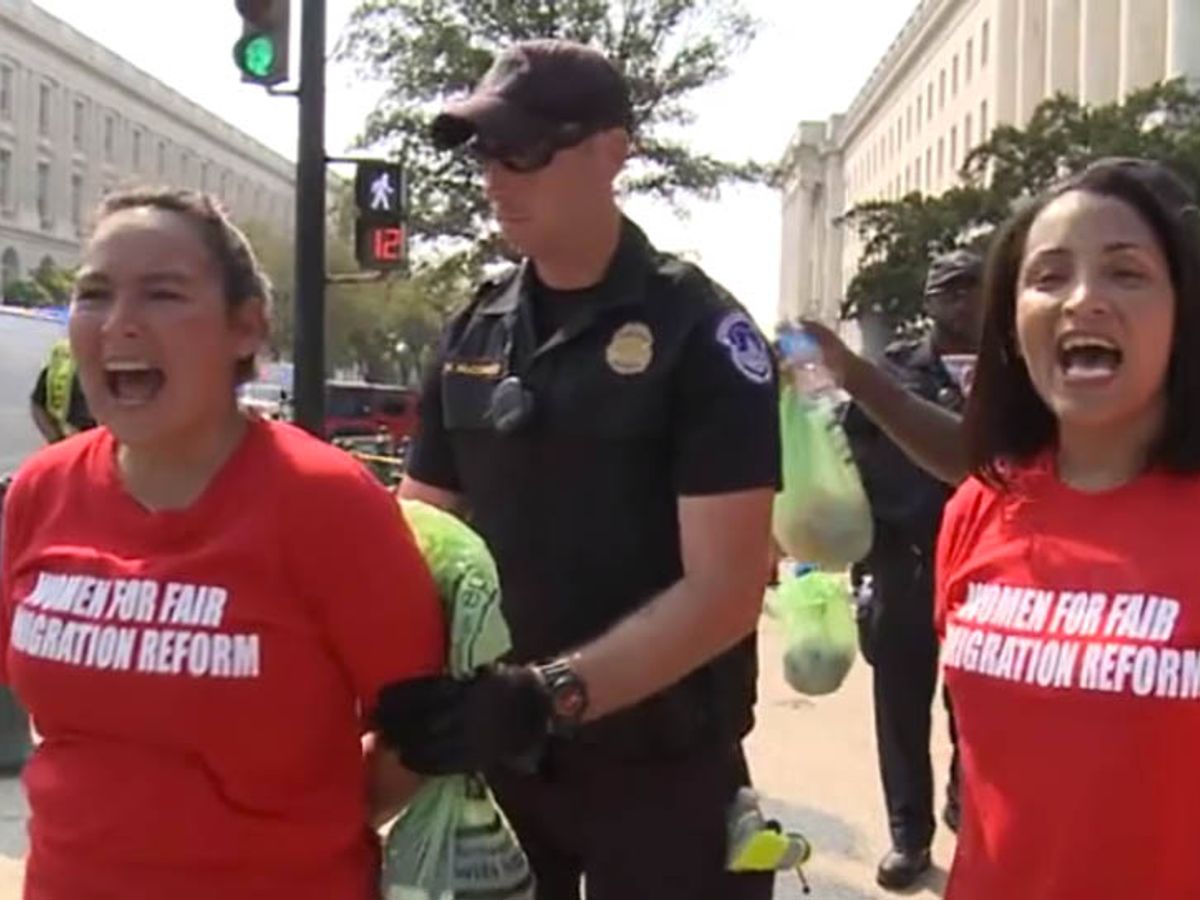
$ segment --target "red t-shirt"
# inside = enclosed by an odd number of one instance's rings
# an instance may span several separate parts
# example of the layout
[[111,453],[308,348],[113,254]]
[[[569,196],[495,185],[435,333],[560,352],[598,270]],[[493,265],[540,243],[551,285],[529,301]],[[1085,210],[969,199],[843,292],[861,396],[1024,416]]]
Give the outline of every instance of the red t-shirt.
[[1098,494],[1079,493],[1060,482],[1049,462],[1022,471],[1011,489],[1002,493],[969,480],[946,509],[938,550],[937,618],[943,635],[942,660],[958,727],[965,797],[957,851],[946,897],[950,900],[1074,900],[1200,897],[1196,812],[1200,789],[1200,576],[1195,547],[1200,531],[1200,478],[1148,474],[1121,488]]
[[352,458],[287,425],[254,421],[238,448],[194,505],[185,511],[147,512],[123,489],[115,466],[113,437],[103,428],[48,448],[29,460],[17,476],[4,507],[1,638],[6,648],[4,674],[28,709],[43,739],[23,773],[32,811],[25,897],[31,900],[203,900],[364,900],[377,894],[377,848],[366,819],[361,713],[384,683],[441,670],[445,639],[440,607],[427,570],[392,498]]

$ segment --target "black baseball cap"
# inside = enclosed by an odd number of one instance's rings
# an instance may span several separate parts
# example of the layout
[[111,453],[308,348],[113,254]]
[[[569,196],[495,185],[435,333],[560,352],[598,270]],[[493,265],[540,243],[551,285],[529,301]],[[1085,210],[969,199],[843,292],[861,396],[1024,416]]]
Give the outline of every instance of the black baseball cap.
[[562,138],[566,132],[577,138],[609,128],[632,128],[632,110],[627,83],[607,56],[586,45],[559,39],[539,39],[520,42],[501,52],[469,97],[449,104],[433,121],[430,134],[436,147],[446,150],[460,145],[477,135],[507,147],[519,149]]
[[926,295],[945,290],[953,286],[967,286],[979,284],[982,280],[983,262],[982,256],[970,250],[956,250],[935,258],[930,265],[927,274],[924,291]]

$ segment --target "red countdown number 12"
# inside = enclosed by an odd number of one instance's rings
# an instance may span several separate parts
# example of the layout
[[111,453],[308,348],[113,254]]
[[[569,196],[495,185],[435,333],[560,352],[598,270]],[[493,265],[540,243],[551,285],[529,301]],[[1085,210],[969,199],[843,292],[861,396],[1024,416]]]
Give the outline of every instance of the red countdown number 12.
[[394,261],[401,259],[403,248],[403,229],[396,227],[388,227],[375,229],[372,237],[374,258],[379,260]]

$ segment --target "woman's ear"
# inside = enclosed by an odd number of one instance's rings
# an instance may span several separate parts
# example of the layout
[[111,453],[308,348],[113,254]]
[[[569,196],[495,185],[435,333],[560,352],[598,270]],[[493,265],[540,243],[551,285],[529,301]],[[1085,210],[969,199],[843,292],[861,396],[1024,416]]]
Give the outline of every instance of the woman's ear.
[[232,311],[231,326],[235,334],[236,354],[238,360],[257,356],[267,341],[269,328],[266,302],[261,297],[251,297],[238,304]]

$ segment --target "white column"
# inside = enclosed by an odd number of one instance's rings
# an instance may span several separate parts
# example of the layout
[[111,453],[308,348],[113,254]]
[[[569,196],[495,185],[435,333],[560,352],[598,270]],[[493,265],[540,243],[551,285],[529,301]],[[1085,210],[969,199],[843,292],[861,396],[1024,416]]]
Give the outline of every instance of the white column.
[[1121,0],[1083,0],[1081,11],[1080,99],[1089,105],[1101,105],[1117,101],[1119,89],[1120,17]]
[[1195,84],[1200,81],[1200,2],[1196,0],[1168,0],[1167,17],[1167,58],[1166,75],[1170,78],[1183,76],[1188,78]]
[[1025,125],[1045,95],[1045,79],[1047,52],[1046,25],[1047,0],[1020,0],[1017,48],[1018,95],[1017,100],[1017,124]]
[[1047,94],[1063,93],[1078,97],[1080,68],[1080,0],[1050,0],[1047,21],[1047,53],[1046,82]]
[[[1119,76],[1119,94],[1122,99],[1132,92],[1150,85],[1163,79],[1165,75],[1167,52],[1167,9],[1162,0],[1121,0],[1121,36]],[[1192,7],[1196,5],[1197,0],[1191,0]]]
[[834,315],[829,321],[837,321],[837,311],[846,291],[843,283],[844,249],[844,226],[839,223],[840,216],[846,211],[843,169],[843,161],[840,153],[831,152],[825,162],[826,179],[825,210],[826,216],[824,226],[827,236],[825,243],[825,264],[826,268],[825,287],[827,294],[823,299]]
[[991,107],[989,131],[998,125],[1016,123],[1018,111],[1018,77],[1020,62],[1019,44],[1021,3],[1025,0],[995,0],[995,20],[992,24],[990,71],[986,73],[994,86],[994,102]]
[[783,193],[780,296],[778,313],[782,318],[793,319],[801,313],[806,302],[812,249],[812,236],[806,228],[812,216],[809,201],[810,193],[798,173],[794,173]]

